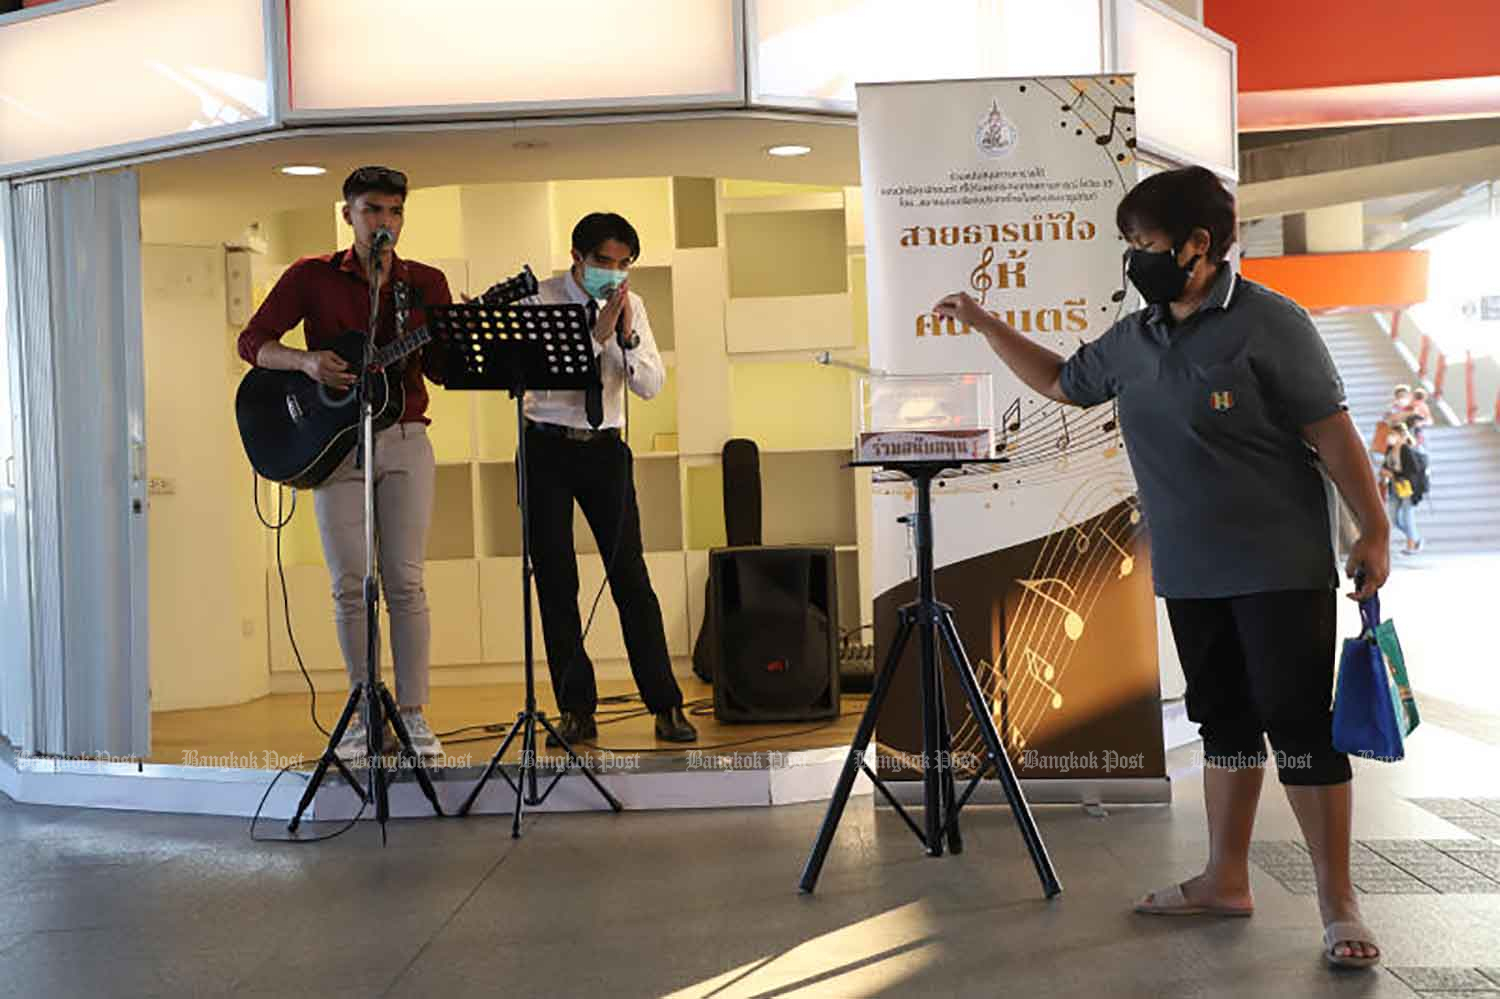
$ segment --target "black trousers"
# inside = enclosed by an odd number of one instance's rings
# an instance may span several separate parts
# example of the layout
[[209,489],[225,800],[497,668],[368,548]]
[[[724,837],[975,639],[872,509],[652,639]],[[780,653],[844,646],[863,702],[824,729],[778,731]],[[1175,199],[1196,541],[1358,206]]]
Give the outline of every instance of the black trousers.
[[598,701],[594,667],[581,641],[582,628],[578,603],[579,580],[573,534],[575,500],[582,510],[606,565],[611,593],[618,610],[632,673],[647,707],[655,713],[684,703],[672,670],[660,605],[650,582],[645,561],[630,449],[618,436],[602,436],[584,443],[529,429],[526,441],[531,553],[542,620],[545,647],[556,701],[561,711],[592,714]]
[[1265,733],[1276,753],[1279,780],[1285,785],[1325,785],[1346,782],[1352,777],[1347,756],[1332,749],[1332,704],[1336,635],[1336,591],[1331,589],[1268,592],[1220,599],[1167,599],[1167,609],[1187,683],[1186,704],[1188,717],[1199,724],[1207,764],[1229,768],[1265,765]]

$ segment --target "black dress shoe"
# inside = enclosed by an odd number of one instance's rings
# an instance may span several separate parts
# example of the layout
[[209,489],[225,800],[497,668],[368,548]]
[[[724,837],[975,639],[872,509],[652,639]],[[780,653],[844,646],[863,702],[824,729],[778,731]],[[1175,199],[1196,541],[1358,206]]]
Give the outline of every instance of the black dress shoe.
[[[594,715],[563,711],[557,728],[558,734],[573,748],[597,738],[597,728]],[[546,737],[545,746],[552,748],[560,748],[561,744],[550,732]]]
[[696,741],[698,734],[693,725],[689,722],[680,705],[655,713],[655,733],[657,738],[664,741],[681,743]]

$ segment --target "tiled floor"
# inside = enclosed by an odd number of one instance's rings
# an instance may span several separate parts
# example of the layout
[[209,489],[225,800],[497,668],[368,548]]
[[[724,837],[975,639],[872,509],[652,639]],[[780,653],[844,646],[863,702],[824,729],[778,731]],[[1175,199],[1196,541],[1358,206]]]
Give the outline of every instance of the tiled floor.
[[[1268,779],[1256,827],[1255,916],[1249,920],[1155,919],[1130,913],[1135,897],[1198,871],[1207,853],[1196,745],[1172,752],[1173,804],[1111,810],[1101,817],[1073,807],[1038,808],[1038,823],[1066,890],[1045,902],[1009,814],[994,808],[966,812],[966,853],[939,859],[924,857],[897,818],[863,798],[850,804],[815,896],[798,895],[797,880],[823,813],[822,805],[738,810],[536,816],[514,842],[504,817],[393,822],[387,848],[370,822],[329,843],[299,846],[252,843],[241,820],[0,805],[0,996],[426,996],[775,997],[792,996],[1277,997],[1358,996],[1364,999],[1500,995],[1500,873],[1493,833],[1500,791],[1500,724],[1482,698],[1459,696],[1447,707],[1436,697],[1398,765],[1356,762],[1356,870],[1364,913],[1386,951],[1385,968],[1341,973],[1325,967],[1298,828],[1275,780]],[[1409,611],[1418,602],[1393,599],[1416,677],[1460,693],[1479,644],[1458,664],[1427,647],[1439,626]]]
[[1039,809],[1039,822],[1066,891],[1045,902],[1008,813],[993,808],[968,812],[964,855],[925,858],[895,816],[857,800],[846,814],[816,896],[799,896],[797,879],[822,815],[821,805],[735,811],[550,815],[531,818],[523,840],[511,841],[505,818],[398,821],[384,850],[372,823],[315,847],[250,843],[244,821],[0,805],[0,996],[366,995],[835,996],[1436,996],[1461,988],[1496,989],[1483,972],[1500,952],[1500,892],[1457,893],[1444,877],[1494,878],[1493,851],[1441,813],[1464,818],[1454,801],[1488,802],[1500,795],[1500,748],[1428,723],[1412,738],[1406,763],[1357,765],[1356,821],[1365,914],[1385,947],[1389,969],[1336,973],[1321,963],[1316,905],[1292,877],[1301,854],[1295,822],[1274,780],[1268,781],[1257,826],[1256,914],[1251,920],[1151,919],[1128,911],[1136,895],[1194,872],[1205,855],[1201,792],[1190,749],[1174,753],[1175,802],[1170,806],[1111,809],[1101,818],[1072,807]]

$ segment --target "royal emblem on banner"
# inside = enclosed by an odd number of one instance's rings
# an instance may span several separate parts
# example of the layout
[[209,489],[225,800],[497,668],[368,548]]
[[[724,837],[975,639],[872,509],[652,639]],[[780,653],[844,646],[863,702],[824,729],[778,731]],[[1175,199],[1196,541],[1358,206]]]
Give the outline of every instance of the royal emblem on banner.
[[1214,410],[1218,412],[1226,412],[1234,408],[1235,402],[1233,393],[1230,391],[1216,391],[1211,394],[1211,405]]
[[1018,139],[1018,130],[1005,116],[999,107],[998,100],[994,100],[988,113],[981,118],[976,135],[976,144],[981,153],[996,158],[1008,155],[1014,148]]

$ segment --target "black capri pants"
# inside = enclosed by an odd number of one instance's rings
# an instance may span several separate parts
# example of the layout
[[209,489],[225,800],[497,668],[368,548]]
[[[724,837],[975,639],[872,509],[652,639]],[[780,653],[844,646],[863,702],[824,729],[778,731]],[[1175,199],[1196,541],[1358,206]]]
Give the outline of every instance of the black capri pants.
[[1207,765],[1233,769],[1264,766],[1266,734],[1276,754],[1279,781],[1285,785],[1328,785],[1350,781],[1352,773],[1347,755],[1332,747],[1332,703],[1336,633],[1336,590],[1277,591],[1214,599],[1167,599],[1167,607],[1186,682],[1186,708],[1189,719],[1198,723]]

